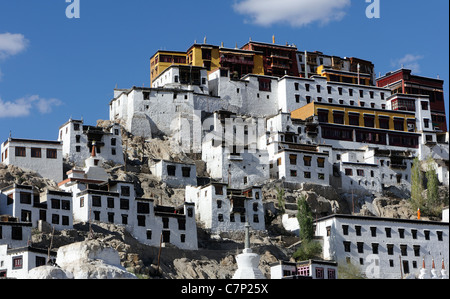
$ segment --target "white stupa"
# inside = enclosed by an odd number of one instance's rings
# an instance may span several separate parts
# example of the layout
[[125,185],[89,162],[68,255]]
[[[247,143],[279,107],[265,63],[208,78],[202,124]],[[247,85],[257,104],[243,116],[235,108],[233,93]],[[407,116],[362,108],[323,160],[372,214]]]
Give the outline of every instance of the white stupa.
[[441,278],[444,279],[449,279],[449,277],[445,268],[444,260],[443,258],[442,263]]
[[432,268],[431,273],[432,279],[439,279],[439,276],[437,271],[435,267],[435,263],[433,258],[432,260]]
[[423,265],[418,278],[421,279],[429,279],[431,278],[428,272],[428,271],[425,266],[425,259],[423,259]]
[[232,279],[265,279],[265,277],[259,268],[258,268],[260,260],[260,256],[257,254],[252,252],[250,248],[250,225],[246,222],[245,231],[245,248],[242,253],[235,257],[238,265],[238,269],[234,275]]

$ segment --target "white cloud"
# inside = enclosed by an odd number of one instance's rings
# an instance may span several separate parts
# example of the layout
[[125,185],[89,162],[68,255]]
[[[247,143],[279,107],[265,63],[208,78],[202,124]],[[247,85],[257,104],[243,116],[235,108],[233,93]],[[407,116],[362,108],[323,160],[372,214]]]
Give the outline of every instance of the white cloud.
[[29,43],[29,41],[21,34],[2,33],[1,35],[0,33],[0,59],[4,59],[10,56],[16,55],[17,54],[25,50]]
[[420,60],[424,58],[425,57],[421,55],[407,54],[403,57],[392,61],[391,62],[392,67],[396,67],[400,68],[401,67],[407,69],[411,69],[412,73],[419,74],[421,71],[421,67],[419,63]]
[[53,108],[59,106],[63,104],[60,100],[52,98],[48,99],[41,98],[37,95],[31,95],[33,96],[24,97],[11,102],[11,101],[4,102],[0,97],[0,118],[9,118],[24,117],[28,116],[33,112],[37,110],[40,114],[48,114],[52,112]]
[[264,26],[269,26],[278,23],[286,23],[294,27],[301,27],[316,22],[322,24],[326,24],[332,21],[341,20],[345,15],[345,9],[351,4],[351,0],[239,0],[233,6],[234,10],[239,13],[250,17],[250,22]]

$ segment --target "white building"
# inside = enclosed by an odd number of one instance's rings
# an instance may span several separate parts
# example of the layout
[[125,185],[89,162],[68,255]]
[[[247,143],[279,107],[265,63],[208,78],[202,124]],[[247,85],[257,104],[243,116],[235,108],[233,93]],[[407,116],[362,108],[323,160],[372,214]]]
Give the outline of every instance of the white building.
[[411,169],[413,161],[413,156],[411,152],[403,151],[384,150],[367,146],[358,150],[346,151],[348,150],[335,150],[336,158],[336,164],[339,165],[340,175],[340,183],[337,187],[344,192],[354,192],[358,193],[362,192],[381,193],[384,188],[394,186],[401,190],[410,190],[411,184]]
[[4,278],[27,279],[28,275],[28,272],[34,268],[47,265],[50,256],[50,261],[55,261],[56,257],[56,252],[31,247],[9,248],[5,245],[0,245],[0,278]]
[[152,174],[164,182],[169,186],[174,187],[182,187],[190,185],[193,186],[197,186],[197,172],[195,163],[185,163],[163,160],[153,160],[149,162],[149,167]]
[[271,265],[271,279],[300,279],[304,278],[317,279],[338,279],[338,267],[337,263],[332,261],[312,260],[300,262],[287,262],[281,261],[277,263]]
[[427,265],[431,265],[433,257],[437,260],[443,259],[448,265],[449,257],[449,224],[444,222],[398,219],[343,215],[332,215],[317,220],[315,236],[323,238],[323,259],[336,261],[340,264],[350,263],[360,267],[361,273],[369,278],[398,279],[409,274],[418,276],[424,258]]
[[133,182],[119,181],[111,181],[103,168],[99,167],[97,158],[93,155],[85,161],[87,166],[83,171],[75,169],[69,172],[69,178],[60,183],[60,188],[73,194],[73,220],[83,222],[96,221],[124,226],[139,242],[152,246],[159,246],[161,235],[164,243],[170,243],[182,249],[194,250],[198,249],[195,210],[193,204],[186,203],[181,207],[164,207],[154,206],[154,199],[137,198]]
[[8,138],[8,140],[2,144],[1,148],[2,158],[2,163],[9,165],[14,165],[20,168],[36,172],[43,177],[50,179],[56,182],[60,182],[63,178],[63,164],[62,143],[58,141],[35,140],[27,139]]
[[57,230],[73,229],[72,202],[72,193],[58,191],[48,190],[42,193],[31,186],[14,185],[0,190],[0,214],[17,218],[24,223],[31,223],[33,227],[38,227],[38,222],[41,221],[47,222]]
[[18,222],[18,219],[7,215],[3,216],[0,216],[0,245],[7,245],[8,248],[15,248],[27,246],[29,240],[31,235],[32,224],[28,222],[26,223],[22,222]]
[[264,208],[262,198],[262,191],[260,187],[254,187],[243,190],[229,189],[225,183],[212,183],[199,187],[186,186],[186,202],[194,202],[197,215],[197,219],[204,224],[205,228],[209,229],[214,233],[238,231],[244,231],[246,221],[250,225],[253,230],[265,230]]
[[59,133],[58,140],[62,142],[62,152],[64,157],[78,166],[83,166],[86,159],[91,155],[92,149],[92,145],[95,141],[96,147],[96,155],[102,162],[111,161],[116,164],[124,164],[124,159],[122,142],[121,129],[119,124],[113,124],[106,128],[84,125],[83,120],[75,120],[71,119],[59,128]]

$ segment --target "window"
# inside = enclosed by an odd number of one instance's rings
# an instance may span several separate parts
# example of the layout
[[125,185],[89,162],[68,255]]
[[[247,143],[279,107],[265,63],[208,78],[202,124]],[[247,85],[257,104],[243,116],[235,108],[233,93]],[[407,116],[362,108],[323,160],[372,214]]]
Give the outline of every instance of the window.
[[329,112],[330,111],[321,109],[319,110],[318,111],[318,118],[319,122],[328,122],[328,116]]
[[16,147],[15,150],[15,156],[18,157],[26,157],[26,148],[24,147]]
[[333,111],[333,116],[335,125],[336,124],[344,124],[344,115],[345,115],[343,111]]
[[417,239],[417,230],[416,229],[412,229],[411,232],[413,239]]
[[259,90],[262,91],[266,91],[270,92],[271,90],[271,79],[261,78],[259,78]]
[[218,195],[223,195],[223,187],[221,186],[215,186],[215,194]]
[[375,126],[375,115],[364,115],[364,126],[367,127],[374,128]]
[[322,92],[321,91],[321,85],[316,85],[317,94],[318,93]]
[[[110,212],[108,212],[108,222],[110,223],[114,223],[114,213]],[[138,223],[139,221],[139,215],[138,217]]]
[[360,124],[359,125],[360,114],[358,113],[349,113],[348,115],[349,121],[349,125],[355,126],[359,126]]
[[379,244],[377,243],[372,243],[372,253],[374,254],[378,254],[378,252]]
[[108,197],[107,200],[107,208],[114,208],[114,198]]
[[414,255],[417,257],[421,256],[420,255],[420,245],[413,245]]
[[22,227],[17,227],[13,226],[12,228],[11,235],[12,240],[23,240],[22,231]]
[[31,204],[31,200],[32,196],[31,193],[21,192],[20,193],[20,203],[23,204]]
[[435,232],[437,233],[438,241],[443,241],[443,233],[444,232],[440,231]]
[[387,244],[387,249],[388,255],[394,255],[394,245],[392,244]]
[[304,162],[304,166],[311,166],[311,162],[312,158],[311,156],[304,156],[303,158]]
[[356,235],[359,236],[361,236],[361,226],[355,226]]
[[387,238],[391,238],[392,236],[391,232],[391,228],[390,227],[386,227],[385,229],[386,235]]
[[185,177],[189,178],[191,173],[191,167],[182,167],[182,173],[183,177]]
[[351,242],[348,241],[344,241],[343,243],[344,247],[344,251],[347,252],[351,252]]
[[346,235],[348,235],[349,227],[348,225],[342,225],[343,234]]
[[290,170],[290,176],[293,177],[297,177],[297,171],[295,170]]
[[12,260],[12,266],[13,270],[15,270],[22,269],[23,267],[23,257],[21,256],[16,256],[18,257],[13,257]]
[[318,173],[318,179],[321,180],[325,180],[325,174],[321,173]]
[[165,217],[163,219],[162,217],[163,227],[164,228],[169,228],[169,218]]
[[362,169],[358,169],[357,171],[357,175],[360,176],[364,176],[364,170]]
[[353,176],[353,170],[351,169],[345,169],[345,175],[348,176]]
[[149,214],[150,212],[150,207],[149,203],[138,202],[137,205],[137,213],[145,214]]
[[371,235],[372,237],[376,237],[377,233],[376,235],[377,229],[376,227],[370,227],[371,233]]
[[389,129],[389,117],[387,117],[379,116],[379,127],[382,129]]
[[259,218],[258,214],[254,214],[253,217],[253,222],[255,223],[259,223]]
[[403,256],[407,256],[407,245],[400,245],[401,255]]
[[404,119],[396,118],[394,118],[394,130],[403,131],[404,131]]
[[399,237],[402,239],[406,238],[405,237],[405,229],[400,228],[398,229],[399,235]]
[[[182,219],[178,218],[178,230],[186,230],[186,219]],[[220,213],[219,215],[221,215]]]
[[291,155],[289,156],[290,162],[291,165],[296,165],[297,163],[297,155]]
[[57,150],[55,149],[47,149],[46,152],[47,159],[57,159]]
[[304,172],[304,178],[309,179],[311,178],[311,172]]
[[60,200],[56,199],[51,199],[51,205],[52,209],[60,209],[60,205],[61,207],[60,202],[61,204]]
[[101,207],[101,196],[92,196],[92,206],[97,207]]
[[129,210],[129,199],[125,199],[121,198],[120,201],[120,209],[125,210]]
[[167,172],[169,176],[175,176],[176,174],[176,166],[172,165],[167,165]]
[[41,158],[42,156],[41,152],[41,148],[31,148],[31,157],[34,158]]
[[128,186],[121,186],[121,195],[124,196],[130,196],[130,187]]
[[364,243],[362,242],[357,242],[357,247],[358,253],[364,253]]
[[425,230],[424,232],[425,238],[426,240],[430,240],[430,231],[429,230]]

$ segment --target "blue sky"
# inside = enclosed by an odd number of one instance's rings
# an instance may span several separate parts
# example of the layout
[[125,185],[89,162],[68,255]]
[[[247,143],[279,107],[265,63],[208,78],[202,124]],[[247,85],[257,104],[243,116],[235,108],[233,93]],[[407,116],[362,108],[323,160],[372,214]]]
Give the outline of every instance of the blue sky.
[[366,17],[367,0],[197,0],[193,1],[169,0],[162,1],[136,0],[80,0],[80,19],[66,18],[66,9],[69,4],[62,0],[0,0],[0,141],[6,140],[11,130],[13,137],[56,140],[59,127],[71,117],[77,119],[83,118],[86,124],[94,125],[98,119],[109,119],[108,105],[113,96],[113,87],[149,86],[149,59],[159,49],[186,51],[196,40],[201,43],[206,35],[208,43],[230,47],[245,45],[251,36],[253,41],[271,42],[274,34],[278,44],[295,43],[300,50],[321,51],[330,55],[354,57],[370,60],[374,63],[377,74],[399,69],[401,65],[412,68],[417,75],[445,79],[445,98],[448,110],[449,92],[449,0],[380,0],[380,19],[370,19]]

